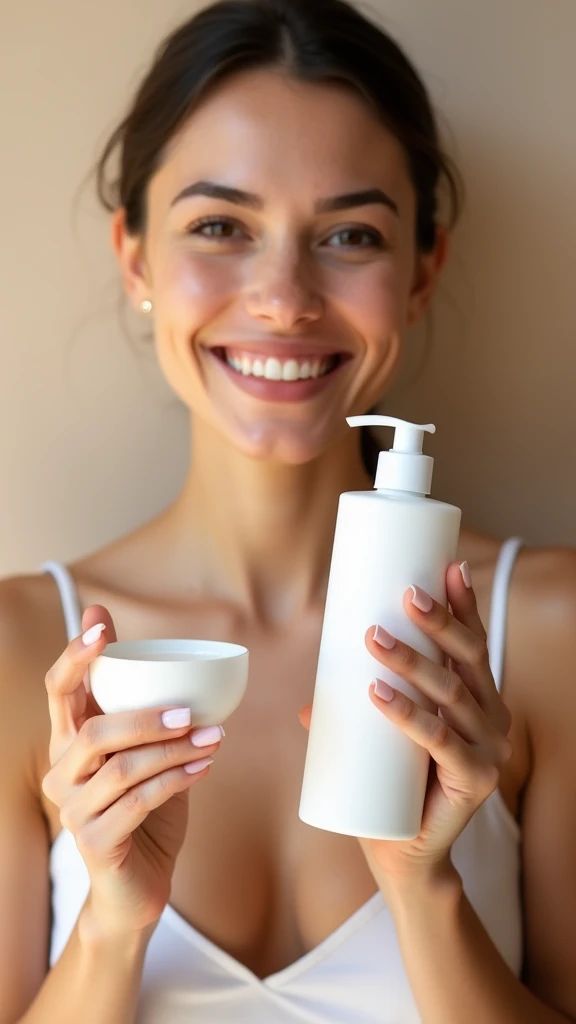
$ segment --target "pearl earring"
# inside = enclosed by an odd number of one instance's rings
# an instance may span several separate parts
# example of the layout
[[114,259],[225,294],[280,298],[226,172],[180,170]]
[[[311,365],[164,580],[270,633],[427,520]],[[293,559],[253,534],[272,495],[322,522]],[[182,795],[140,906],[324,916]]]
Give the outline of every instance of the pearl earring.
[[146,299],[141,302],[141,312],[148,314],[152,312],[153,306],[151,300]]

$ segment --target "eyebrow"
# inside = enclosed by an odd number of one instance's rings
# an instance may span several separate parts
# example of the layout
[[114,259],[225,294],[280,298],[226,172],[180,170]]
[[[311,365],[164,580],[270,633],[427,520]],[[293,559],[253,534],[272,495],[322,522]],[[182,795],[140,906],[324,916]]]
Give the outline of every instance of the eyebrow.
[[[186,187],[172,200],[171,207],[186,198],[193,196],[200,195],[218,199],[259,210],[263,208],[263,200],[256,194],[210,181],[202,180]],[[314,208],[316,213],[325,213],[338,211],[360,206],[378,203],[386,206],[399,216],[399,207],[390,196],[380,188],[372,188],[365,190],[348,193],[321,199],[316,202]]]

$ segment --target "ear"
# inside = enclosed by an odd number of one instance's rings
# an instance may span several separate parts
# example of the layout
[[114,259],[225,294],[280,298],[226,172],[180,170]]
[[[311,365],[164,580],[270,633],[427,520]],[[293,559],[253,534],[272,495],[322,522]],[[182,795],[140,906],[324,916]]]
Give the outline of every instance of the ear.
[[417,252],[412,290],[409,297],[407,326],[411,327],[418,323],[428,308],[435,292],[439,276],[447,259],[449,251],[449,234],[447,229],[438,225],[436,229],[436,242],[433,250],[429,253]]
[[112,247],[119,264],[123,286],[135,309],[139,312],[142,300],[151,298],[152,286],[149,273],[144,258],[142,237],[129,234],[126,229],[124,208],[120,208],[112,215],[111,232]]

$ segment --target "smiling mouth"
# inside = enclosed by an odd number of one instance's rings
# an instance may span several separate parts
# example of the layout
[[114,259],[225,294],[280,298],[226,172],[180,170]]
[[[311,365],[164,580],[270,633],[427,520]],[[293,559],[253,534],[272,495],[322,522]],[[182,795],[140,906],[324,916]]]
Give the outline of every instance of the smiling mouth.
[[326,376],[331,373],[351,356],[347,353],[333,353],[326,356],[310,355],[299,357],[281,358],[237,351],[229,351],[224,347],[220,346],[211,349],[214,355],[240,375],[273,381],[294,382]]

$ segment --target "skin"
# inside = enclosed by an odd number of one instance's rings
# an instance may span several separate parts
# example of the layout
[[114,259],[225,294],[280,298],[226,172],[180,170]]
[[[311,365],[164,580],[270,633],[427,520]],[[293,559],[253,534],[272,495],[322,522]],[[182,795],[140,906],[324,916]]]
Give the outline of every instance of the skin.
[[[454,676],[410,655],[402,644],[388,651],[373,641],[374,623],[367,623],[366,644],[376,659],[400,672],[448,708],[447,730],[440,733],[400,695],[388,703],[367,687],[365,697],[430,750],[439,767],[427,799],[424,833],[416,843],[368,843],[306,827],[296,814],[338,498],[341,491],[372,488],[360,459],[359,436],[344,417],[364,412],[383,397],[399,365],[406,329],[425,315],[447,256],[449,239],[441,228],[432,254],[419,253],[415,243],[415,197],[402,148],[356,95],[336,86],[299,84],[274,71],[259,71],[221,84],[206,98],[174,141],[149,186],[147,233],[130,237],[120,209],[112,219],[112,241],[125,291],[135,308],[152,299],[156,356],[168,382],[190,411],[193,457],[179,496],[158,517],[70,567],[78,586],[85,629],[101,621],[107,629],[93,647],[65,642],[59,599],[48,576],[17,577],[0,584],[0,652],[16,710],[27,714],[26,744],[8,724],[1,750],[14,780],[0,809],[10,823],[10,856],[0,863],[0,884],[18,895],[6,926],[12,952],[0,966],[12,1014],[24,1010],[44,980],[48,923],[47,852],[63,823],[85,839],[82,851],[93,881],[93,904],[83,922],[101,935],[152,929],[168,895],[179,914],[261,977],[281,969],[321,942],[380,888],[393,908],[403,944],[429,949],[423,912],[438,899],[458,891],[449,864],[450,847],[478,805],[497,786],[523,830],[526,985],[505,978],[518,1021],[557,1022],[576,1014],[576,991],[569,939],[576,903],[570,853],[576,840],[574,745],[569,735],[576,702],[573,685],[576,560],[570,551],[526,550],[519,556],[510,594],[506,671],[502,697],[497,694],[485,657],[485,629],[499,541],[463,528],[457,558],[470,564],[474,587],[466,587],[457,563],[449,568],[447,583],[453,616],[437,607],[424,614],[405,595],[404,611],[453,658]],[[185,779],[181,767],[191,755],[187,728],[169,734],[179,794],[135,820],[133,840],[110,813],[98,831],[87,787],[103,808],[101,778],[107,754],[134,746],[133,720],[110,723],[85,746],[86,723],[96,714],[81,685],[86,667],[111,639],[177,635],[224,639],[245,644],[251,651],[251,682],[246,698],[226,726],[226,739],[195,754],[215,757],[215,765]],[[310,337],[353,355],[332,384],[312,400],[293,403],[264,402],[238,390],[203,346],[254,340],[269,344]],[[461,969],[471,991],[496,990],[495,948],[477,942],[472,920],[457,944],[471,955]],[[382,188],[398,206],[398,214],[379,204],[318,216],[312,212],[317,198],[373,187]],[[260,211],[199,195],[171,205],[180,190],[202,178],[260,194]],[[191,234],[191,223],[208,214],[236,222],[233,238]],[[140,726],[140,755],[168,737],[157,717]],[[383,247],[368,247],[365,235],[350,248],[335,243],[351,227],[381,234]],[[408,953],[404,953],[415,993],[427,990]],[[410,910],[408,891],[420,893],[419,917]],[[50,707],[37,681],[45,674]],[[37,927],[39,907],[43,908],[45,931]],[[446,945],[457,934],[447,923]],[[524,993],[535,999],[525,1013]]]

